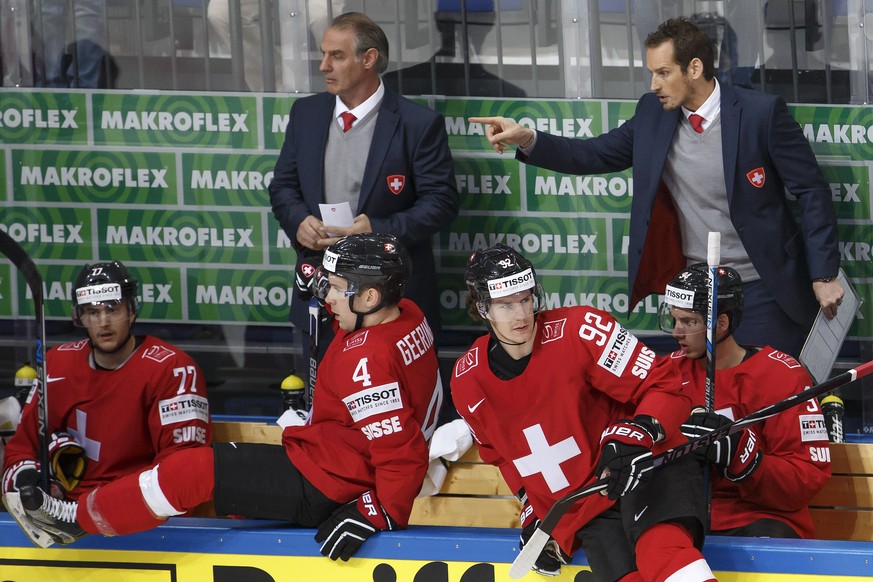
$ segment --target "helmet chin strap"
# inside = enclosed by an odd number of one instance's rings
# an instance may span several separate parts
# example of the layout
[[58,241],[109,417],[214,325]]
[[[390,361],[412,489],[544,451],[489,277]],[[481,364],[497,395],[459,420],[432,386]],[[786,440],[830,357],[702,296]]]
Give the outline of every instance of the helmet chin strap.
[[363,326],[364,317],[376,312],[384,307],[387,304],[384,300],[368,311],[364,312],[359,312],[354,309],[354,300],[357,294],[349,296],[349,308],[351,312],[356,314],[356,321],[354,331],[360,330]]

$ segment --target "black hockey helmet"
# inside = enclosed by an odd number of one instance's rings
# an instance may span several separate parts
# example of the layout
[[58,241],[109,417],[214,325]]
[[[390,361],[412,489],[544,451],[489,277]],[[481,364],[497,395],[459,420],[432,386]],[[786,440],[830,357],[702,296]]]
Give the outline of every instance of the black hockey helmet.
[[538,313],[544,304],[543,290],[537,279],[536,272],[531,262],[514,249],[502,243],[499,243],[490,247],[475,251],[469,259],[465,276],[465,280],[470,296],[470,300],[481,318],[485,319],[492,299],[509,296],[530,289],[534,298],[534,313]]
[[81,319],[82,310],[86,305],[111,303],[116,304],[127,301],[131,313],[135,315],[138,311],[137,294],[137,281],[123,264],[118,261],[85,264],[74,284],[73,294],[72,317],[74,324],[78,326],[83,326]]
[[[708,310],[709,267],[704,263],[696,263],[686,268],[674,277],[665,290],[664,301],[659,308],[659,323],[662,331],[673,332],[674,323],[670,307],[677,307],[697,312],[706,317]],[[726,314],[729,319],[728,336],[737,328],[741,320],[743,305],[743,290],[741,277],[735,269],[727,266],[718,266],[717,271],[717,315]]]
[[[354,311],[352,304],[354,295],[361,290],[372,287],[381,292],[382,302],[372,310],[361,315],[372,313],[385,306],[398,303],[402,297],[405,286],[411,274],[411,260],[405,248],[394,235],[379,233],[360,233],[344,237],[326,249],[321,268],[324,273],[334,274],[347,280],[349,285],[346,292],[350,299],[350,305]],[[322,301],[326,298],[328,289],[327,276],[316,276],[316,294]]]

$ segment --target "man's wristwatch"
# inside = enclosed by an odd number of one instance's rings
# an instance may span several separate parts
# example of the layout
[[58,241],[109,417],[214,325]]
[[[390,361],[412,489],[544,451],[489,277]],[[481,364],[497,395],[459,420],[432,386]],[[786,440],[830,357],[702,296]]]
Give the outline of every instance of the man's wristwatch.
[[837,277],[832,276],[830,277],[824,277],[813,279],[813,282],[819,282],[826,283],[831,281],[835,279]]

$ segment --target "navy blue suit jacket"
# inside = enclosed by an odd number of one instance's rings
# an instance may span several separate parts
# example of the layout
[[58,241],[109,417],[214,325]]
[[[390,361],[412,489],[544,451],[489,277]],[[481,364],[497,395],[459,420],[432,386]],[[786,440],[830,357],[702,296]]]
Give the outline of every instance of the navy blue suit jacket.
[[[722,160],[731,219],[752,262],[770,293],[793,320],[808,326],[819,308],[811,287],[811,279],[836,275],[839,267],[837,224],[829,186],[825,181],[810,146],[782,99],[774,95],[721,85]],[[528,158],[518,154],[522,161],[564,173],[591,174],[611,172],[633,167],[634,188],[630,224],[628,283],[631,297],[630,308],[650,293],[662,293],[669,280],[685,266],[675,212],[661,177],[674,134],[682,116],[681,110],[664,111],[656,95],[649,92],[639,100],[634,116],[621,126],[601,136],[586,140],[560,138],[538,132],[536,144]],[[799,202],[799,224],[790,211],[785,190]],[[756,184],[752,179],[763,169],[764,183]]]
[[[355,214],[367,214],[374,232],[395,234],[407,248],[413,263],[412,274],[405,294],[421,308],[435,332],[440,328],[439,303],[432,242],[433,235],[450,224],[458,214],[459,199],[443,116],[398,95],[387,88],[377,118]],[[336,98],[327,92],[298,99],[292,106],[285,138],[269,189],[273,213],[288,237],[296,244],[296,233],[301,222],[310,214],[320,218],[319,204],[325,201],[324,183],[325,151]],[[291,322],[307,331],[308,322],[305,304],[293,297]],[[405,182],[402,190],[395,194],[389,187],[389,177],[402,176]],[[298,249],[298,256],[313,254],[309,249]]]

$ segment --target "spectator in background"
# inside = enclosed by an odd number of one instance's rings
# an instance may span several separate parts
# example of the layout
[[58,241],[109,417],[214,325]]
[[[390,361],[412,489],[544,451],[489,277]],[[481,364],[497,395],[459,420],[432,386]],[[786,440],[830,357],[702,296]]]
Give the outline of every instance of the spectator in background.
[[[49,407],[45,434],[49,439],[50,468],[41,466],[38,427],[38,398],[32,390],[24,409],[20,425],[5,451],[2,488],[4,503],[29,537],[39,545],[68,544],[85,534],[74,522],[58,522],[50,517],[63,506],[64,500],[77,500],[110,481],[151,468],[175,451],[206,446],[212,440],[205,378],[192,358],[174,346],[150,336],[134,336],[131,331],[138,314],[137,282],[120,261],[86,264],[75,281],[72,314],[74,324],[87,329],[88,339],[53,347],[46,355],[46,390]],[[48,472],[51,480],[51,496],[40,488],[41,472]],[[24,513],[21,507],[34,510]]]
[[[736,536],[814,538],[813,522],[807,505],[830,477],[828,438],[822,413],[816,399],[811,400],[728,437],[698,453],[703,460],[714,464],[710,523],[713,534]],[[812,382],[802,365],[790,356],[772,348],[741,345],[731,335],[743,316],[743,287],[739,274],[731,267],[719,267],[717,274],[717,318],[715,336],[714,412],[705,411],[706,346],[709,278],[707,264],[691,265],[676,276],[667,287],[659,318],[661,327],[678,341],[681,349],[670,356],[678,364],[684,379],[690,382],[693,404],[699,406],[681,428],[688,438],[698,437],[809,388]]]
[[[104,0],[43,0],[37,4],[41,7],[41,13],[32,16],[35,21],[33,27],[35,39],[33,49],[35,54],[34,81],[36,87],[65,88],[106,88],[112,86],[106,68],[109,64],[105,26]],[[72,38],[67,37],[70,29],[73,34]]]
[[[335,17],[321,41],[322,62],[320,66],[328,91],[296,100],[291,109],[286,134],[269,189],[274,216],[297,249],[297,262],[320,263],[323,250],[345,235],[370,232],[395,234],[409,250],[413,271],[405,294],[421,308],[436,336],[441,324],[432,237],[457,217],[459,200],[443,116],[402,97],[385,87],[380,77],[389,64],[388,41],[382,29],[365,14],[351,12]],[[351,227],[325,227],[319,207],[321,203],[335,204],[348,201],[355,219]],[[303,354],[310,350],[306,304],[297,297],[292,300],[291,321],[301,333]]]
[[[486,134],[496,151],[503,152],[510,145],[521,146],[516,157],[523,162],[570,174],[597,174],[633,168],[634,189],[629,231],[628,264],[629,310],[650,293],[660,293],[671,277],[685,266],[707,260],[707,232],[721,232],[721,262],[736,269],[744,279],[745,317],[733,334],[741,345],[770,345],[797,358],[819,306],[829,318],[834,316],[845,292],[838,280],[839,258],[836,216],[831,193],[809,144],[781,98],[754,91],[721,85],[715,78],[713,41],[687,18],[667,20],[647,38],[647,68],[652,72],[651,91],[639,100],[635,115],[620,127],[592,139],[572,139],[535,131],[503,117],[470,118],[487,125]],[[794,218],[785,189],[797,200],[800,220]]]

